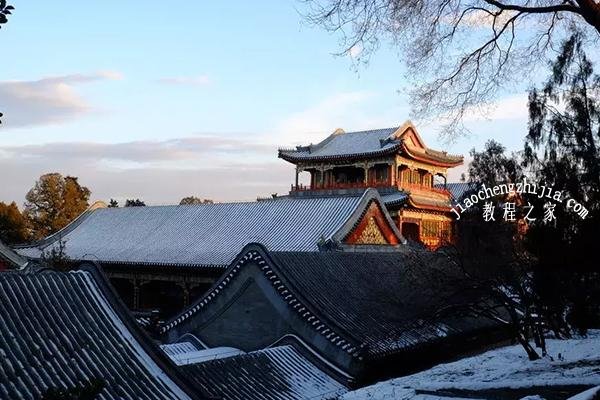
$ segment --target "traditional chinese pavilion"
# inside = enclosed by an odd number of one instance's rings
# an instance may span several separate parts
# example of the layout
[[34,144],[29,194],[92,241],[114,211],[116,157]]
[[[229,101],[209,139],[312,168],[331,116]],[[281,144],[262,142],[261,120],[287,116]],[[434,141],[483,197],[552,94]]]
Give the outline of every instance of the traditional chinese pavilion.
[[[296,165],[296,180],[291,189],[290,197],[338,195],[370,187],[377,188],[403,236],[423,243],[432,249],[454,240],[453,223],[451,212],[451,194],[446,187],[448,169],[463,164],[463,157],[428,148],[410,121],[399,127],[355,132],[348,132],[338,129],[320,143],[279,150],[279,157]],[[306,185],[299,183],[302,172],[310,173],[310,183]]]

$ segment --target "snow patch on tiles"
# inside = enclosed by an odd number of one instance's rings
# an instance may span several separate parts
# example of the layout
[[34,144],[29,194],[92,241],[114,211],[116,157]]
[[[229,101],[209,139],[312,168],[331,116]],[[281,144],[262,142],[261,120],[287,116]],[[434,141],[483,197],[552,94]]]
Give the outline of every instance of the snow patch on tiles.
[[160,347],[171,359],[177,366],[194,364],[213,360],[237,356],[245,354],[245,351],[230,347],[221,347],[206,349],[198,349],[196,346],[189,342],[184,342],[182,343],[178,343],[162,345]]

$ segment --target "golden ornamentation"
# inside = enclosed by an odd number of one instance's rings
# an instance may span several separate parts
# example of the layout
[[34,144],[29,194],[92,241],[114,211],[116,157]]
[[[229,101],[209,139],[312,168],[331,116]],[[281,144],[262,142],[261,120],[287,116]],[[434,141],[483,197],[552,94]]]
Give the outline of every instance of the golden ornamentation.
[[374,217],[370,217],[365,228],[361,233],[356,243],[359,244],[369,244],[384,245],[388,244],[388,243],[376,222]]

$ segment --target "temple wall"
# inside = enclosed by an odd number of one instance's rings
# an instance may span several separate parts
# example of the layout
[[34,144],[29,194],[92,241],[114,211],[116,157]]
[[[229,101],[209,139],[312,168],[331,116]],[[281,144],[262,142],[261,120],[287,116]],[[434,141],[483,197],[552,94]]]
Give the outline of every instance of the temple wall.
[[203,310],[168,331],[166,341],[175,342],[186,333],[191,333],[211,347],[225,346],[239,348],[245,351],[259,350],[268,346],[287,335],[295,335],[299,337],[331,363],[353,375],[358,373],[360,367],[352,357],[319,334],[289,306],[274,289],[271,282],[264,275],[257,265],[252,263],[244,266],[235,279],[229,282],[227,286],[206,305]]

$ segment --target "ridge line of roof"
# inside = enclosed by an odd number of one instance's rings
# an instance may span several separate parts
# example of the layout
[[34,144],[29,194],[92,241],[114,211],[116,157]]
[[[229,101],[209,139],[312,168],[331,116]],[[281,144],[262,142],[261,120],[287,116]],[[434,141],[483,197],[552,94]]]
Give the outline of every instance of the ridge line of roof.
[[70,233],[82,223],[91,215],[96,211],[104,208],[95,208],[96,203],[94,203],[72,221],[58,231],[46,237],[31,243],[22,244],[14,246],[15,249],[44,248],[60,240],[64,236]]
[[[303,350],[307,351],[326,366],[342,376],[350,380],[354,379],[355,377],[346,372],[321,355],[300,337],[295,334],[287,333],[268,346],[261,350],[263,350],[287,346],[294,348],[298,353],[306,358],[307,357],[303,354]],[[289,345],[285,342],[289,340]],[[292,340],[287,339],[292,337]]]
[[[284,301],[303,319],[314,318],[310,325],[313,329],[328,341],[353,357],[360,357],[361,343],[355,338],[346,337],[335,323],[321,316],[317,316],[317,312],[311,310],[306,306],[307,300],[302,300],[298,293],[293,293],[286,287],[291,286],[286,278],[286,285],[274,286],[273,277],[281,281],[283,274],[279,271],[274,271],[275,261],[268,255],[268,251],[265,246],[259,243],[250,243],[242,250],[220,280],[214,283],[212,288],[199,299],[170,320],[161,328],[160,333],[164,335],[175,327],[186,321],[219,296],[231,280],[237,278],[240,269],[253,260],[260,268],[262,274],[266,276],[275,291],[279,294],[283,291],[290,293],[292,297]],[[322,332],[326,330],[332,332],[326,335]],[[300,304],[299,308],[291,304]],[[272,272],[268,276],[266,272]],[[314,323],[320,321],[320,325]],[[349,340],[355,341],[352,344]],[[301,313],[300,309],[304,309]]]
[[343,132],[336,133],[337,130],[330,134],[324,139],[318,143],[301,146],[296,146],[296,148],[279,148],[277,152],[294,152],[301,151],[298,149],[308,149],[309,153],[314,150],[318,149],[324,146],[328,143],[334,138],[346,135],[363,134],[379,131],[383,131],[392,130],[392,131],[388,138],[396,132],[402,126],[397,126],[395,127],[369,129],[357,131]]
[[80,266],[78,270],[67,272],[70,274],[86,274],[96,286],[100,293],[132,337],[140,346],[147,355],[163,372],[166,376],[170,379],[187,395],[192,399],[197,398],[199,394],[208,399],[212,398],[200,389],[192,388],[167,355],[163,353],[143,329],[139,326],[123,301],[117,293],[115,288],[110,284],[107,277],[96,263],[88,261],[85,265]]
[[0,259],[5,258],[10,262],[17,265],[21,269],[26,267],[28,263],[27,259],[23,257],[14,251],[8,246],[1,241],[0,242]]

